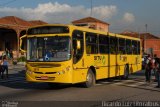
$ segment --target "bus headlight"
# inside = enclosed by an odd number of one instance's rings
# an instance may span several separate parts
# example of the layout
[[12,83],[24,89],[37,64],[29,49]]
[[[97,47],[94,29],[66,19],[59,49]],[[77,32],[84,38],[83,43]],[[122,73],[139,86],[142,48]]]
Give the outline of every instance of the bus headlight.
[[65,71],[63,70],[58,72],[57,71],[58,75],[63,74],[65,74]]
[[68,66],[61,71],[57,72],[58,75],[63,74],[64,74],[68,71],[70,70],[70,66]]
[[32,73],[32,71],[28,70],[27,69],[27,73],[31,75]]

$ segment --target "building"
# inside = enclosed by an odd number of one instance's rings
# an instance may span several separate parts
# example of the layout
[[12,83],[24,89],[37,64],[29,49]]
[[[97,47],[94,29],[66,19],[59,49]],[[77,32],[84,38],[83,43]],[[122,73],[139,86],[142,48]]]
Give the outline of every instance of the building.
[[144,43],[146,47],[146,51],[145,52],[153,55],[156,54],[157,54],[158,57],[160,57],[160,39],[146,39],[144,42]]
[[98,30],[106,32],[110,31],[109,30],[109,24],[105,22],[92,17],[85,17],[87,18],[83,18],[78,20],[72,21],[72,24],[77,26],[81,26],[89,28]]
[[37,20],[39,21],[26,21],[17,17],[13,16],[8,16],[0,18],[0,57],[2,54],[6,49],[14,51],[13,52],[13,57],[15,58],[19,58],[17,57],[21,56],[21,52],[18,50],[20,49],[19,42],[19,38],[25,34],[26,33],[26,29],[32,26],[44,24],[46,24],[46,22],[41,21]]

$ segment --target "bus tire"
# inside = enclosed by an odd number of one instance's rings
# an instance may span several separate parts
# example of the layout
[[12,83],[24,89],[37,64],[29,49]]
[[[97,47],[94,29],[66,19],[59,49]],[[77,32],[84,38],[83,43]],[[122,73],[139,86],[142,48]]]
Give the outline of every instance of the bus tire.
[[129,75],[129,66],[130,65],[126,64],[124,70],[123,80],[124,78],[125,80],[128,79]]
[[90,69],[89,68],[86,78],[86,82],[84,83],[84,87],[87,88],[94,86],[96,82],[95,83],[96,79],[95,81],[95,76],[92,70]]

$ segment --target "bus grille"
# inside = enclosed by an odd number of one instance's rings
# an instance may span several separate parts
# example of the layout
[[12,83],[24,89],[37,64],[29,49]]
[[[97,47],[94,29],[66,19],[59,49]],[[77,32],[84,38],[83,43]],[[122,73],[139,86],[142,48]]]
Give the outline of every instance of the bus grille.
[[44,74],[56,74],[56,72],[47,72]]
[[39,74],[43,74],[43,72],[35,72],[33,73]]
[[37,81],[38,80],[50,80],[48,81],[53,80],[55,80],[55,77],[48,77],[48,79],[44,79],[40,77],[35,77]]
[[37,71],[33,73],[38,74],[56,74],[58,72],[48,72],[42,73],[44,72],[37,72]]

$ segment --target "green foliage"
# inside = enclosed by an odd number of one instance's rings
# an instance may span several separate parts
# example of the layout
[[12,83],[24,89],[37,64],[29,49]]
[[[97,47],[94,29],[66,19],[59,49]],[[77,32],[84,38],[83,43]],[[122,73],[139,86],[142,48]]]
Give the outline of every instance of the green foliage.
[[26,57],[22,56],[16,60],[18,61],[16,62],[26,62]]

